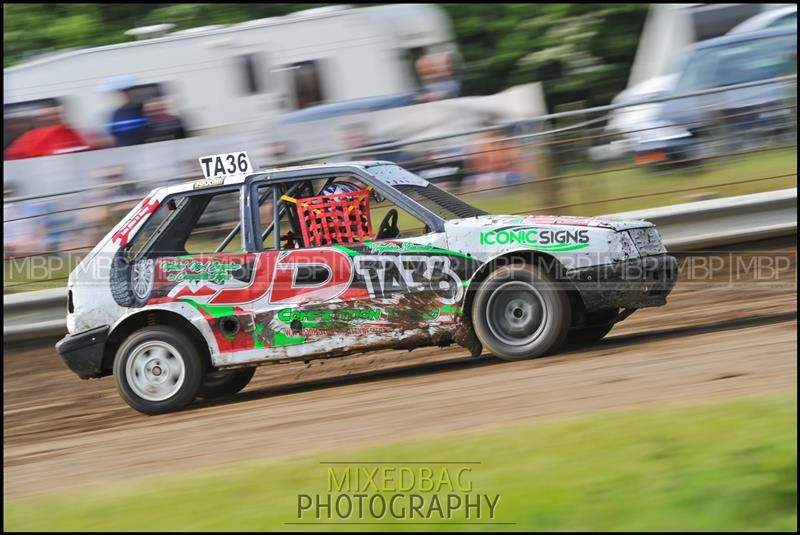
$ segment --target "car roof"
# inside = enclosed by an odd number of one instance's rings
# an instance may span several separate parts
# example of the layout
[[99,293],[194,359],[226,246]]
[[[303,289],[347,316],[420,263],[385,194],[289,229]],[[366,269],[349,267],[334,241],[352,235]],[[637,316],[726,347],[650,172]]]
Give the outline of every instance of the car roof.
[[262,170],[246,175],[240,175],[227,177],[220,183],[214,183],[214,179],[197,179],[160,187],[153,190],[150,195],[164,194],[168,195],[201,189],[206,190],[211,190],[250,182],[258,179],[271,178],[270,175],[277,174],[276,179],[286,178],[296,171],[323,171],[340,172],[348,169],[355,170],[362,170],[381,165],[398,165],[393,162],[378,160],[363,161],[329,162],[273,168]]
[[733,34],[710,39],[692,45],[691,50],[694,51],[752,40],[791,35],[796,35],[798,29],[792,25],[785,27],[780,27],[770,28],[758,31]]
[[291,172],[301,170],[310,170],[347,167],[355,167],[363,169],[378,165],[397,165],[393,162],[378,160],[364,160],[360,161],[329,162],[282,167],[278,167],[262,170],[247,176],[248,179],[257,175]]

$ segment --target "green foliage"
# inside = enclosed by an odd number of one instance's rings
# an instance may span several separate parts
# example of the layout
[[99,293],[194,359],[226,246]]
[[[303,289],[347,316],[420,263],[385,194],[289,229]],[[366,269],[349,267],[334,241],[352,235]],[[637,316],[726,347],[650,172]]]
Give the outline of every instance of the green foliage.
[[470,5],[444,5],[451,17],[465,64],[464,82],[467,92],[478,94],[491,94],[516,84],[542,81],[549,106],[577,100],[586,100],[590,106],[606,103],[625,87],[648,8],[648,4],[468,4]]
[[[463,75],[464,89],[467,94],[491,94],[520,83],[543,82],[549,106],[584,99],[589,105],[606,103],[625,86],[649,4],[444,4],[444,8],[450,15],[465,65]],[[226,4],[4,4],[4,65],[8,66],[42,53],[66,48],[95,46],[132,40],[123,31],[138,26],[167,22],[175,24],[178,30],[205,25],[238,23],[246,20],[283,15],[297,10],[322,6],[327,4]]]

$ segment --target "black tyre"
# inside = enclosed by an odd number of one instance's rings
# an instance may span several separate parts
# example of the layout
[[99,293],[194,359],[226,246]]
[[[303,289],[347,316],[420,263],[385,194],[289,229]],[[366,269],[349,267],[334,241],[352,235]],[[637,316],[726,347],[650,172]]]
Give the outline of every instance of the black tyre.
[[111,293],[116,303],[124,307],[141,307],[145,305],[150,297],[154,282],[154,261],[150,259],[142,259],[136,262],[129,261],[125,256],[124,250],[120,249],[113,258],[109,276]]
[[599,341],[607,335],[612,329],[614,325],[609,323],[609,325],[589,327],[583,328],[578,330],[574,333],[569,333],[568,342],[570,345],[579,346],[589,345]]
[[521,360],[542,356],[558,348],[566,336],[570,323],[570,306],[565,292],[557,287],[555,280],[547,272],[536,266],[506,266],[493,271],[477,290],[472,309],[472,319],[476,335],[484,346],[496,356],[505,360]]
[[608,334],[613,328],[615,324],[614,321],[619,313],[618,309],[609,309],[588,314],[585,325],[574,329],[570,330],[566,338],[565,347],[575,348],[592,344],[598,342]]
[[122,398],[133,408],[143,413],[152,415],[178,410],[190,404],[195,398],[205,376],[205,365],[196,346],[188,336],[175,328],[166,326],[155,326],[144,328],[131,334],[118,349],[113,368],[117,388]]
[[247,386],[254,375],[256,368],[253,367],[239,369],[215,371],[211,371],[207,372],[204,380],[196,396],[205,399],[210,399],[233,395],[237,393]]

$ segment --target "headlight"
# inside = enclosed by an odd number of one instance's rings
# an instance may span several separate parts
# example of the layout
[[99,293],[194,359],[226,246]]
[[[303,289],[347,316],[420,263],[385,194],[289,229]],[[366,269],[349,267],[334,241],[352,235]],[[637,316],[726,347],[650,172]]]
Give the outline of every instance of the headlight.
[[610,255],[613,261],[623,261],[631,258],[635,258],[639,257],[639,253],[633,240],[627,231],[620,231],[612,234],[609,240]]
[[647,228],[632,229],[628,231],[635,244],[638,251],[641,256],[656,255],[666,253],[666,249],[663,244],[660,234],[655,227],[645,227]]

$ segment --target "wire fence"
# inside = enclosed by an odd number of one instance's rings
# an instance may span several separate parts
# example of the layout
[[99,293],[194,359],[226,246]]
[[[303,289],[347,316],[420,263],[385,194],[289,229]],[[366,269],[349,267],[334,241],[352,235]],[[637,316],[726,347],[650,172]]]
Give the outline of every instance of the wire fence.
[[[277,161],[276,166],[350,159],[392,160],[487,212],[517,214],[554,210],[591,215],[711,197],[776,189],[796,185],[796,75],[784,77],[626,104],[581,109],[581,103],[572,104],[574,109],[511,124],[496,125],[451,135],[389,143]],[[4,198],[4,291],[36,289],[64,281],[71,266],[153,187],[199,178],[198,172],[165,180],[115,180],[93,187],[76,188],[55,194]],[[50,269],[40,277],[22,276],[9,268],[9,262],[32,262],[36,257],[69,257],[68,266]]]

